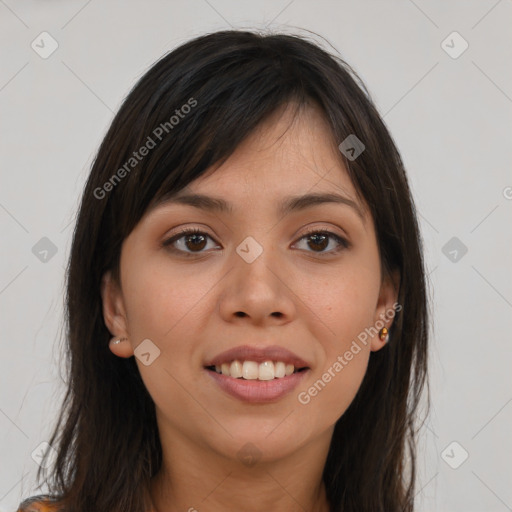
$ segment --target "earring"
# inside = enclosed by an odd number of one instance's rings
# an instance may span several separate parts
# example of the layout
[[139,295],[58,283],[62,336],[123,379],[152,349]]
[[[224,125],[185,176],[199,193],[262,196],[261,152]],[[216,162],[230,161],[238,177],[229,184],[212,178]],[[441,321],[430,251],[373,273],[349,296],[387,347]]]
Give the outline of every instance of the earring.
[[389,341],[389,332],[387,328],[385,327],[383,327],[379,332],[379,338],[386,343]]
[[114,337],[110,340],[110,343],[116,345],[122,342],[123,341],[127,340],[129,338],[124,337],[120,338]]

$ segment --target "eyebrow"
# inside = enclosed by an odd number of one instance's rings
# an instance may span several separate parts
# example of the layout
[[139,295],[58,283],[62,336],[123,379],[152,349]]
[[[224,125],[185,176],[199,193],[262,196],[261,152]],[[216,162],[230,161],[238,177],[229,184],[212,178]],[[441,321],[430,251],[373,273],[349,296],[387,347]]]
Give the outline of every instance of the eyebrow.
[[[360,206],[353,200],[341,195],[333,193],[312,193],[304,195],[285,197],[278,207],[278,213],[284,216],[293,212],[300,211],[318,205],[331,203],[332,204],[339,204],[349,206],[365,223],[365,216]],[[159,201],[157,206],[173,203],[187,205],[207,211],[225,213],[233,213],[233,208],[232,204],[221,198],[208,196],[203,194],[195,193],[187,193],[182,190],[179,193],[165,196]]]

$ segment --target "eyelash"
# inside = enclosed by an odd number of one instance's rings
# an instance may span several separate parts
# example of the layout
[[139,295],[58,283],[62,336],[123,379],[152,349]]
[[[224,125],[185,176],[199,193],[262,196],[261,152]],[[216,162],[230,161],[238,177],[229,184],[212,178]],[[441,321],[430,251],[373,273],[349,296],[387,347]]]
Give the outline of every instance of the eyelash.
[[[193,252],[182,251],[172,246],[173,243],[184,237],[198,234],[203,235],[213,240],[213,238],[203,231],[197,228],[186,228],[163,242],[162,246],[168,248],[171,252],[178,253],[187,257],[193,257],[202,254],[203,251]],[[327,230],[312,229],[301,236],[299,241],[312,235],[326,235],[330,238],[334,239],[339,245],[336,249],[324,252],[312,251],[306,251],[311,252],[321,255],[320,256],[337,254],[343,250],[349,248],[351,244],[348,241],[336,234]]]

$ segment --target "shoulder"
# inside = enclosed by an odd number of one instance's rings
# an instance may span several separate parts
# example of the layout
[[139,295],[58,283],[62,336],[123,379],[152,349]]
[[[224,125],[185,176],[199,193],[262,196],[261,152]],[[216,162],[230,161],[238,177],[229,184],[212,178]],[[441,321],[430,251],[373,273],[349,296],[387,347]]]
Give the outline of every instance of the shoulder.
[[63,512],[58,506],[58,502],[53,498],[47,495],[37,495],[24,500],[19,506],[17,512]]

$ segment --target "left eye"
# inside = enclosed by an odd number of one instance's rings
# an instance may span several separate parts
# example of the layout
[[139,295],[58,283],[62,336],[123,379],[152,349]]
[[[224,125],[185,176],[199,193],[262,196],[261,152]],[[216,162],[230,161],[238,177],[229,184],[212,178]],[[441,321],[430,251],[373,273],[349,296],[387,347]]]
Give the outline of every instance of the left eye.
[[[349,247],[349,243],[343,238],[338,235],[329,231],[312,231],[307,233],[300,238],[299,241],[306,239],[309,240],[308,244],[311,248],[311,244],[312,245],[317,247],[320,246],[321,250],[319,251],[312,251],[322,253],[335,254]],[[337,245],[335,248],[328,251],[325,250],[328,245],[329,247],[329,239],[334,240]]]
[[[187,256],[195,254],[201,254],[207,243],[207,239],[213,240],[208,234],[197,229],[186,229],[164,241],[162,245],[169,248],[173,252],[185,254]],[[312,251],[312,252],[333,254],[349,247],[349,243],[343,238],[329,231],[322,231],[318,230],[309,232],[302,236],[298,241],[308,240],[308,247],[315,247],[321,249]],[[334,240],[337,245],[335,248],[327,251],[325,249],[330,245],[330,240]],[[181,244],[182,248],[176,246]]]

